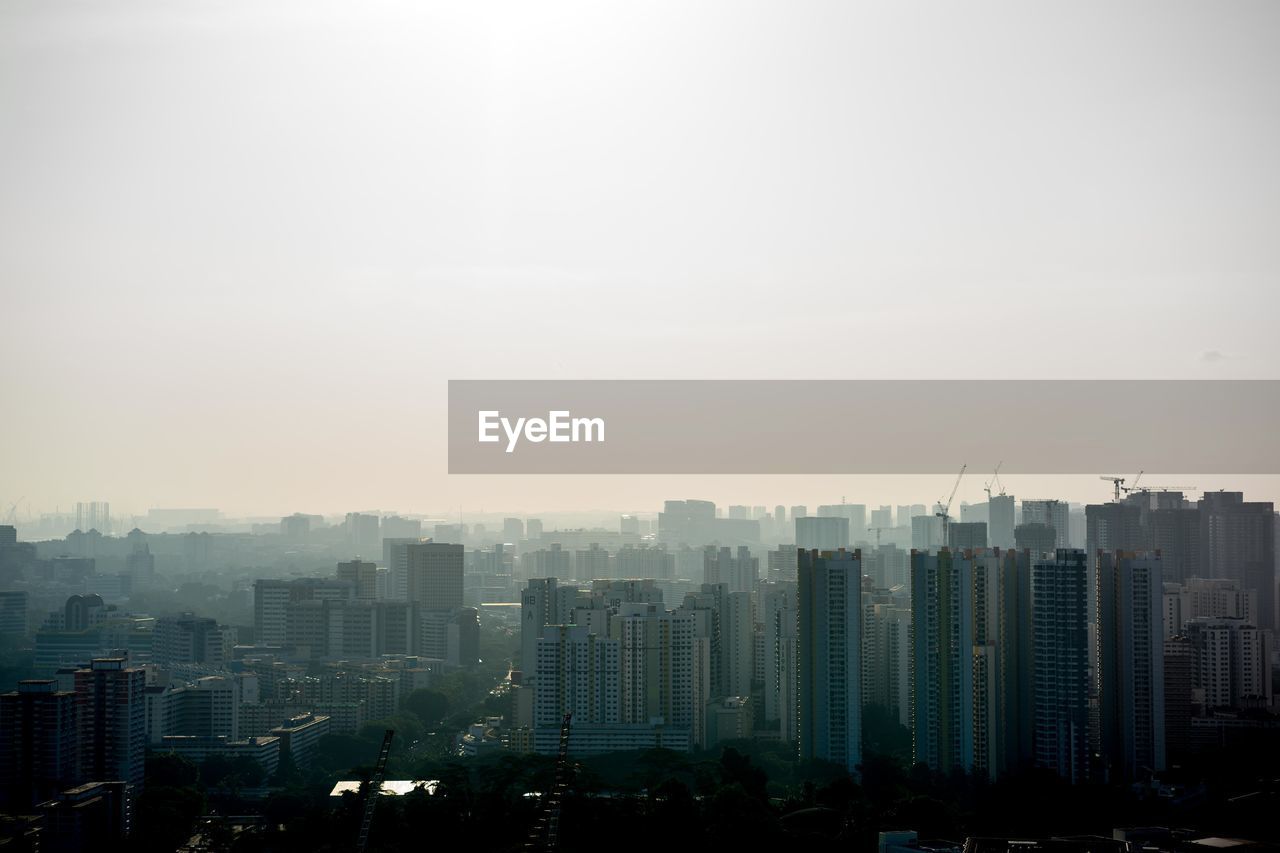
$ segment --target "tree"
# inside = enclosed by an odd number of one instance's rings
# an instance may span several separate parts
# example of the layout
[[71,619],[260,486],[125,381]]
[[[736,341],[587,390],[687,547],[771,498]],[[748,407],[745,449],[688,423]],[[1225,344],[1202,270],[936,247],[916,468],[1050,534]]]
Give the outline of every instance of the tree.
[[426,688],[422,688],[411,692],[405,699],[403,705],[404,710],[415,714],[425,726],[429,728],[439,722],[449,713],[451,704],[448,696],[443,692]]
[[172,787],[182,787],[193,786],[197,783],[198,773],[197,767],[189,760],[175,753],[149,753],[145,761],[145,775],[147,786]]

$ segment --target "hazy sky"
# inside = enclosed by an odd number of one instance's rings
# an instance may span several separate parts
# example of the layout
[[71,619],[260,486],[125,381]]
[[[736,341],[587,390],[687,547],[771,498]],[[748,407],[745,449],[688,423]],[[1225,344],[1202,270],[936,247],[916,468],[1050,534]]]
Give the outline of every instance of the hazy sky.
[[[1280,5],[1274,2],[980,3],[559,3],[75,2],[10,0],[0,6],[0,377],[0,503],[30,500],[35,511],[98,498],[123,509],[211,504],[235,512],[587,507],[654,508],[662,497],[702,496],[726,502],[927,501],[948,490],[954,474],[899,482],[868,479],[447,477],[444,441],[447,378],[1277,377],[1280,247]],[[1100,500],[1107,484],[1088,478],[1030,484],[1020,490]],[[1235,478],[1242,483],[1259,497],[1280,498],[1275,480]],[[961,497],[980,499],[981,474]]]

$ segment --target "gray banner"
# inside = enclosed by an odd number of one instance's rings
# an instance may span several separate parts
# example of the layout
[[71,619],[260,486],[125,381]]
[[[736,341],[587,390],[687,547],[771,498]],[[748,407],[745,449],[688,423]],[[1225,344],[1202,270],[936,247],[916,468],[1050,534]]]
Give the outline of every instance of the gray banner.
[[449,472],[455,474],[928,474],[953,472],[964,462],[986,466],[1003,459],[1003,473],[1074,474],[1134,471],[1192,474],[1280,474],[1280,449],[1274,433],[1280,417],[1280,380],[1180,380],[1176,381],[894,380],[450,380],[449,385]]

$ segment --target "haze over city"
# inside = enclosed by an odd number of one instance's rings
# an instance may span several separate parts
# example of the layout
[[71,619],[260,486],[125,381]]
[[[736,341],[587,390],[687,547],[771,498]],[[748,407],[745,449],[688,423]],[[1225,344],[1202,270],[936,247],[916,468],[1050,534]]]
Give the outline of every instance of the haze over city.
[[[1132,3],[1039,7],[991,2],[972,8],[814,3],[801,15],[780,4],[651,4],[628,8],[585,3],[436,5],[305,3],[163,5],[134,1],[111,4],[13,2],[0,9],[0,180],[0,261],[5,295],[3,497],[45,512],[90,498],[132,508],[212,504],[243,515],[383,505],[427,513],[454,506],[641,509],[673,493],[714,495],[727,503],[786,492],[789,500],[932,498],[950,474],[919,490],[884,482],[612,481],[447,478],[444,472],[445,380],[453,378],[1272,378],[1280,353],[1274,332],[1280,188],[1275,4]],[[1057,489],[1073,500],[1090,499],[1092,482]],[[956,459],[984,470],[999,460]]]
[[0,12],[0,849],[180,853],[734,850],[906,853],[1269,853],[1280,851],[1280,515],[1280,49],[1280,4],[1271,0],[1023,2],[435,0],[5,0]]

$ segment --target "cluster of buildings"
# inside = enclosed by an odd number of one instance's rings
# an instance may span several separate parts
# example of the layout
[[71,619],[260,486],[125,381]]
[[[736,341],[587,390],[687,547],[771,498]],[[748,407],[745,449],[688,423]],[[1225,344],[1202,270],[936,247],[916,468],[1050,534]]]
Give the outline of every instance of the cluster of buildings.
[[[522,645],[513,710],[516,746],[554,752],[564,714],[572,712],[571,749],[592,753],[648,747],[696,749],[733,737],[773,738],[796,744],[801,758],[821,758],[854,769],[861,758],[863,707],[878,704],[910,729],[915,759],[941,771],[962,770],[991,778],[1036,765],[1071,780],[1144,781],[1187,756],[1243,738],[1280,738],[1280,719],[1273,714],[1276,516],[1270,504],[1245,502],[1239,493],[1211,493],[1195,503],[1174,492],[1136,492],[1119,501],[1074,510],[1059,501],[1027,501],[1017,519],[1012,497],[993,495],[984,520],[956,521],[909,507],[915,535],[943,543],[935,548],[849,547],[866,508],[844,504],[790,512],[798,545],[765,550],[747,545],[702,547],[699,585],[665,583],[661,573],[641,580],[582,576],[578,562],[544,548],[532,564],[548,574],[528,579],[519,604]],[[669,502],[659,521],[660,535],[729,536],[760,518],[726,518],[704,501]],[[690,543],[669,541],[652,549],[670,559]],[[896,528],[882,506],[871,531]],[[1089,548],[1068,547],[1074,538],[1085,538]]]
[[[287,762],[305,770],[326,733],[351,733],[397,712],[405,696],[446,672],[478,662],[480,613],[519,623],[520,650],[509,688],[511,710],[458,736],[464,755],[495,748],[555,752],[566,713],[572,713],[571,750],[584,754],[657,747],[688,751],[746,737],[794,743],[799,757],[832,761],[855,771],[862,757],[864,708],[876,704],[911,732],[915,759],[941,771],[962,770],[992,778],[1036,765],[1073,780],[1142,781],[1192,754],[1243,739],[1280,738],[1273,700],[1277,606],[1274,509],[1222,491],[1191,502],[1176,492],[1142,492],[1086,508],[996,495],[954,519],[921,506],[730,507],[727,513],[704,501],[669,501],[654,520],[623,516],[617,530],[545,531],[537,519],[508,519],[476,548],[421,538],[420,522],[353,513],[340,528],[350,542],[381,551],[381,560],[342,559],[330,576],[259,579],[251,585],[252,625],[229,626],[192,613],[156,617],[129,611],[128,594],[97,575],[92,555],[42,556],[0,526],[0,572],[22,581],[0,584],[0,635],[34,638],[36,675],[0,697],[0,792],[8,810],[45,814],[51,827],[73,812],[125,828],[147,749],[179,753],[199,762],[213,755],[253,758],[268,776]],[[135,532],[101,546],[124,551],[130,580],[143,583],[155,573],[148,538]],[[65,594],[32,633],[30,589]],[[270,536],[301,541],[313,536],[310,516],[290,516]],[[437,525],[435,533],[474,540],[478,526]]]

